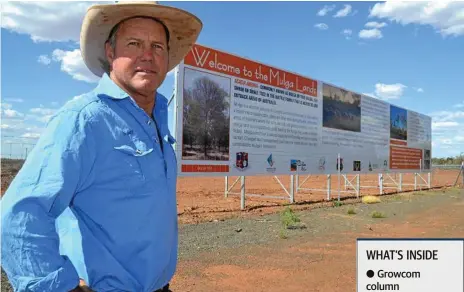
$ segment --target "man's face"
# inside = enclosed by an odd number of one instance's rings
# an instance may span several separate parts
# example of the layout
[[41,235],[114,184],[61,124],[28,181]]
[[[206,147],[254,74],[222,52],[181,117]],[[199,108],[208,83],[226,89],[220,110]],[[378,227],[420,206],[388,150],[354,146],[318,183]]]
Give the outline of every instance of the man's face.
[[167,74],[168,60],[168,48],[166,40],[166,34],[162,25],[154,20],[142,18],[133,18],[122,23],[116,34],[116,43],[114,51],[109,44],[106,44],[106,53],[112,69],[112,73],[117,80],[119,84],[134,92],[145,95],[154,93],[164,80]]

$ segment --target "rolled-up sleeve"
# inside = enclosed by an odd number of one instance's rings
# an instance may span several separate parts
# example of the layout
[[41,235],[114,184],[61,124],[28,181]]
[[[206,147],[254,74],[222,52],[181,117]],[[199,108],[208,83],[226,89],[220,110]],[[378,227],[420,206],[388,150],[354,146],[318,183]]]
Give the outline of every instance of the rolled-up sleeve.
[[91,183],[91,175],[96,155],[96,144],[94,134],[91,130],[91,118],[83,111],[65,110],[53,117],[22,168],[13,181],[2,199],[1,244],[1,264],[7,275],[15,291],[38,291],[42,292],[53,291],[71,291],[79,282],[79,278],[75,269],[69,259],[59,254],[59,238],[55,228],[55,220],[70,204],[76,194]]

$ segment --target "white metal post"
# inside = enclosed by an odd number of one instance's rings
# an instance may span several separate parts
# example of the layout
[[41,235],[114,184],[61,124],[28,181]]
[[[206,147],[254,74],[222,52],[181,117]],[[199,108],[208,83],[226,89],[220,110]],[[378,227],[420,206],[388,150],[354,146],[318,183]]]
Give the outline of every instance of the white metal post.
[[431,186],[431,172],[429,172],[428,175],[428,187],[430,190]]
[[225,198],[229,197],[228,196],[228,187],[229,185],[228,180],[228,176],[225,176]]
[[402,192],[402,173],[399,173],[399,179],[398,188],[399,192]]
[[329,201],[331,197],[331,174],[328,174],[327,177],[327,201]]
[[415,172],[414,175],[414,190],[417,190],[417,172]]
[[291,175],[290,178],[290,203],[294,203],[294,175]]
[[340,155],[338,152],[338,161],[337,159],[338,163],[338,201],[340,201],[340,187],[341,187],[340,183],[341,177],[340,178],[341,174],[341,164]]
[[244,210],[245,208],[245,189],[246,191],[245,186],[245,176],[241,176],[241,210]]
[[360,192],[360,174],[358,174],[356,180],[356,184],[357,188],[356,190],[357,198],[359,198]]
[[295,193],[297,193],[299,188],[299,174],[297,174],[296,177],[296,183],[295,181],[296,184]]
[[378,178],[379,182],[379,192],[381,196],[383,193],[383,173],[380,173]]

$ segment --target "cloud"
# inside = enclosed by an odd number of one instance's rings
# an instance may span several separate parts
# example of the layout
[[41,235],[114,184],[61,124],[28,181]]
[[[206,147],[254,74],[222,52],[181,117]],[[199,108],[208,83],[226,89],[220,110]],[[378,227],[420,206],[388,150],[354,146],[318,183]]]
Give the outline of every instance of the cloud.
[[432,122],[432,129],[448,128],[452,128],[460,126],[458,125],[460,124],[455,121],[444,121],[440,122]]
[[384,27],[388,25],[384,22],[381,23],[377,22],[369,22],[365,24],[365,27],[370,28],[375,28],[379,29]]
[[31,133],[27,132],[29,133],[23,133],[25,134],[21,135],[21,138],[32,138],[36,139],[40,138],[41,133],[40,135],[40,133]]
[[443,111],[433,112],[429,115],[437,122],[441,122],[454,121],[457,119],[464,119],[464,111],[457,110],[459,111]]
[[93,74],[87,67],[84,62],[82,58],[81,52],[78,48],[72,51],[66,51],[59,49],[55,49],[52,54],[53,61],[61,63],[61,70],[71,75],[74,79],[91,83],[99,82],[98,81],[100,78]]
[[34,42],[65,42],[69,41],[78,42],[82,20],[88,7],[98,2],[40,2],[7,2],[2,4],[2,20],[1,24],[2,28],[22,34],[28,34]]
[[352,10],[352,6],[350,5],[344,5],[344,8],[337,11],[335,15],[333,17],[337,18],[344,17],[348,16]]
[[423,88],[418,88],[414,87],[413,89],[418,92],[421,93],[425,92],[424,91]]
[[386,99],[384,100],[393,99],[398,99],[403,95],[404,91],[404,90],[407,86],[404,85],[400,83],[390,84],[377,83],[376,85],[375,83],[375,96],[381,99]]
[[428,115],[432,117],[432,135],[434,142],[433,147],[450,156],[458,155],[464,148],[464,111],[459,110],[455,111],[441,111],[433,112]]
[[364,39],[379,39],[383,37],[382,33],[379,29],[375,28],[373,29],[364,29],[359,32],[358,37]]
[[12,105],[8,103],[0,103],[0,109],[11,109],[12,107]]
[[351,39],[352,31],[351,29],[344,29],[341,33],[344,35],[347,40]]
[[38,62],[44,65],[49,65],[51,63],[51,59],[46,55],[40,55],[38,58]]
[[9,102],[18,103],[23,103],[24,101],[24,99],[20,98],[5,98],[4,100]]
[[438,1],[436,2],[407,2],[387,1],[387,2],[375,4],[370,11],[369,18],[375,17],[383,19],[389,19],[390,21],[398,23],[404,26],[410,24],[418,24],[432,27],[443,36],[457,36],[464,35],[464,2],[457,1],[453,2]]
[[456,108],[464,108],[464,99],[462,102],[454,105],[453,107]]
[[318,11],[317,15],[319,16],[323,16],[327,15],[327,14],[335,9],[335,5],[325,5],[323,8]]
[[39,108],[32,108],[28,111],[32,114],[31,117],[32,118],[42,123],[47,123],[50,119],[57,111],[59,109],[55,108],[46,108],[42,105],[41,104]]
[[329,28],[327,24],[323,23],[320,23],[316,24],[313,26],[321,30],[327,30]]
[[15,110],[11,109],[5,109],[3,110],[2,111],[2,116],[4,116],[6,118],[21,118],[25,115]]

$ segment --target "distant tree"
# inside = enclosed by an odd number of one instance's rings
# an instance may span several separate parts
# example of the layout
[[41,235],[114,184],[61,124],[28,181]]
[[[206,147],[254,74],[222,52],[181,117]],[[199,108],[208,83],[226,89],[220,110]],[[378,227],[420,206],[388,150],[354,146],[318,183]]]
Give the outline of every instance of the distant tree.
[[187,136],[192,137],[196,144],[202,146],[205,157],[207,159],[209,148],[223,146],[229,143],[228,139],[229,133],[229,104],[226,99],[228,94],[217,83],[206,77],[202,77],[194,81],[193,88],[186,94],[188,107],[184,108],[184,112],[188,112],[187,117],[188,121],[184,122],[188,125]]

